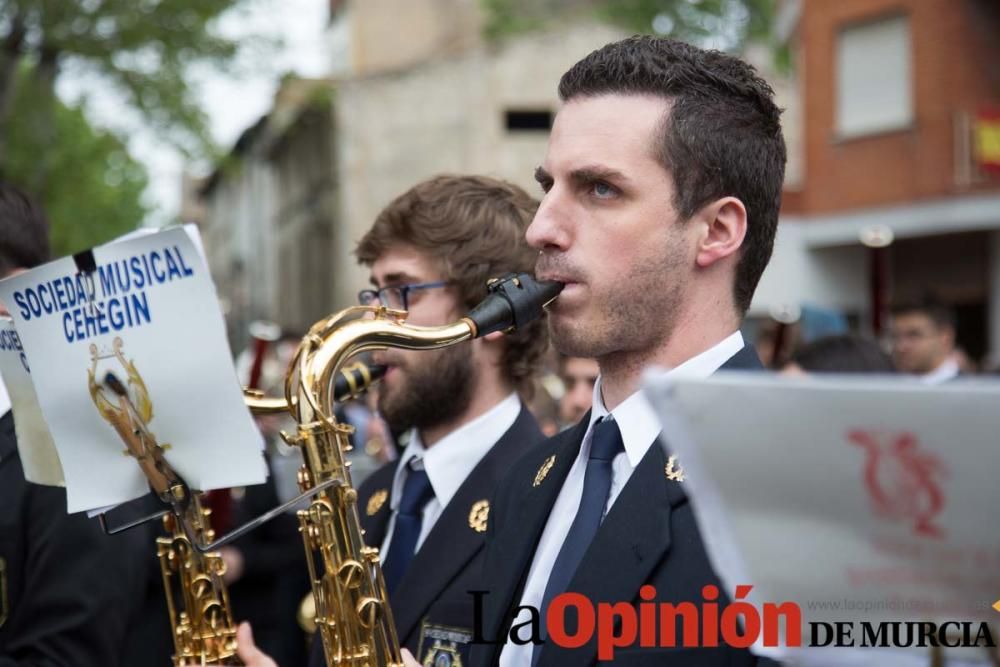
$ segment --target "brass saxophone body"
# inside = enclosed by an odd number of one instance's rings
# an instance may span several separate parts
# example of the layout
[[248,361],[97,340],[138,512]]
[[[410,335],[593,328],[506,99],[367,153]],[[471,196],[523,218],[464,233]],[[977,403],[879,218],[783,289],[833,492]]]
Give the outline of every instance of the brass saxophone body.
[[208,518],[210,510],[202,507],[197,495],[193,495],[183,517],[167,514],[163,520],[168,536],[157,538],[157,551],[165,589],[175,648],[173,665],[242,665],[236,657],[236,628],[232,615],[226,586],[222,578],[226,566],[218,552],[202,553],[195,549],[181,522],[186,522],[200,542],[211,542],[214,536]]
[[[471,339],[475,329],[464,321],[450,327],[428,329],[403,325],[404,313],[377,308],[357,307],[342,312],[314,326],[303,340],[296,357],[294,379],[286,385],[286,400],[298,424],[296,434],[284,434],[287,443],[301,447],[304,463],[299,475],[299,487],[305,492],[333,479],[337,483],[315,495],[308,508],[298,513],[315,605],[315,622],[329,667],[402,666],[402,658],[376,549],[365,546],[357,505],[357,496],[344,455],[349,448],[350,426],[336,422],[333,412],[333,380],[349,357],[368,350],[401,347],[412,349],[432,349]],[[369,319],[358,319],[361,314],[373,316]]]
[[[266,413],[287,409],[297,421],[297,433],[282,435],[288,443],[302,448],[304,463],[298,476],[302,492],[322,486],[307,509],[298,512],[314,599],[316,628],[320,635],[328,667],[402,667],[402,658],[377,549],[366,547],[357,506],[357,495],[344,457],[353,428],[335,421],[336,379],[349,358],[362,352],[390,348],[421,350],[443,348],[495,331],[513,328],[541,315],[542,309],[561,289],[560,283],[537,283],[524,273],[491,286],[491,295],[467,317],[447,326],[423,327],[405,324],[406,312],[377,307],[352,307],[314,325],[299,345],[286,383],[284,400],[249,393],[244,399],[253,412]],[[503,291],[508,288],[525,294],[514,294],[523,301],[514,304]]]

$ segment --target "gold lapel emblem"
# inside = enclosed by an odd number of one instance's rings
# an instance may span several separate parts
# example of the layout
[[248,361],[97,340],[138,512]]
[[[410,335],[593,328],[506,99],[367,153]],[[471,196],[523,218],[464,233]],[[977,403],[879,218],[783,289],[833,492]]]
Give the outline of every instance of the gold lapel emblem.
[[482,533],[486,531],[488,523],[488,517],[490,508],[488,500],[483,499],[473,504],[469,516],[469,525],[476,533]]
[[677,465],[677,457],[674,455],[670,455],[665,468],[665,472],[667,479],[671,481],[681,482],[685,481],[684,470]]
[[537,472],[533,482],[533,487],[538,487],[546,477],[553,466],[555,461],[555,455],[550,455],[543,463]]
[[372,516],[380,511],[388,497],[388,491],[385,489],[380,489],[373,493],[367,503],[366,510],[367,516]]

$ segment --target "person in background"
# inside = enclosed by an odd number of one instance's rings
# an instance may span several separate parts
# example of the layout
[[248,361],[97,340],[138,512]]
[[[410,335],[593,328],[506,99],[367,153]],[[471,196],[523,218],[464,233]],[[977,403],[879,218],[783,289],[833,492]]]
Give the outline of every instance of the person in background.
[[786,375],[806,375],[814,373],[895,373],[896,369],[891,358],[874,340],[854,334],[846,334],[820,338],[800,348],[783,368],[781,372]]
[[[7,391],[0,382],[0,581],[0,667],[134,667],[123,659],[122,645],[142,598],[142,587],[155,545],[139,530],[113,536],[105,535],[96,519],[89,519],[85,513],[66,514],[66,489],[34,484],[25,479],[16,440],[14,419]],[[7,278],[49,260],[48,223],[41,208],[13,185],[0,180],[0,278]],[[8,316],[6,308],[0,303],[0,315]]]
[[578,422],[590,410],[593,397],[593,389],[600,372],[597,360],[580,357],[573,357],[559,354],[559,376],[563,383],[565,391],[559,402],[559,413],[561,428],[566,428]]
[[899,306],[893,310],[891,332],[893,357],[899,371],[919,376],[921,380],[929,384],[941,384],[959,376],[960,370],[955,354],[955,317],[952,311],[944,305],[931,301]]

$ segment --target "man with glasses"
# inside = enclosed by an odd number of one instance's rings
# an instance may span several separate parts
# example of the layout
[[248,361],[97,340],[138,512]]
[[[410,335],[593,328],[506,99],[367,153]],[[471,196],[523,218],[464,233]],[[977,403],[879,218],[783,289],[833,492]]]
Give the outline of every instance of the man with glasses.
[[[476,589],[494,485],[511,463],[544,437],[522,400],[529,396],[547,344],[544,322],[536,322],[510,335],[497,334],[435,351],[386,350],[375,354],[375,361],[388,367],[378,387],[378,409],[394,433],[405,432],[408,442],[399,460],[377,470],[360,486],[358,504],[367,544],[380,548],[386,582],[400,642],[423,662],[443,649],[466,656],[472,635],[473,605],[467,590]],[[359,302],[408,311],[408,324],[434,326],[453,323],[486,297],[486,280],[509,272],[532,271],[537,253],[527,245],[524,234],[538,203],[515,185],[482,176],[440,176],[416,185],[387,206],[359,243],[355,255],[369,269],[373,288],[360,291]],[[250,666],[274,665],[252,647],[243,628],[240,655]],[[319,642],[314,641],[310,665],[325,665]]]

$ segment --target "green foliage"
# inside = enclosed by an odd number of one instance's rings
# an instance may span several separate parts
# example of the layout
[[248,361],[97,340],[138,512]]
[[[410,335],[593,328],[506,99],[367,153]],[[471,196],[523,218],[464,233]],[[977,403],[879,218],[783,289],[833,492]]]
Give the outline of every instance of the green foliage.
[[486,16],[486,36],[492,38],[501,37],[534,28],[553,20],[564,20],[575,16],[590,15],[637,33],[662,34],[705,46],[738,50],[749,40],[769,42],[776,9],[775,0],[482,0]]
[[631,30],[641,33],[659,33],[700,44],[723,45],[729,48],[740,48],[748,39],[765,41],[770,37],[775,11],[775,0],[608,0],[600,4],[599,13],[609,20]]
[[[11,127],[3,176],[32,194],[46,210],[50,223],[53,256],[63,256],[100,244],[140,226],[147,211],[140,198],[148,182],[145,169],[130,156],[122,140],[111,133],[92,128],[82,109],[68,106],[56,101],[51,110],[50,133],[44,139],[29,129],[35,120],[39,91],[25,84],[12,102]],[[39,188],[36,179],[40,163],[44,161],[47,176]],[[30,78],[33,73],[29,69],[21,75]]]
[[482,0],[486,18],[484,29],[484,34],[489,41],[498,41],[510,36],[537,29],[543,27],[545,23],[545,12],[539,12],[537,6],[517,0]]
[[[0,131],[4,125],[7,96],[18,83],[12,78],[23,64],[40,65],[39,74],[48,80],[50,95],[56,74],[70,64],[77,71],[93,73],[109,84],[163,136],[168,137],[187,154],[208,155],[213,152],[205,115],[194,103],[184,74],[192,63],[206,61],[221,64],[229,63],[238,49],[234,42],[219,36],[211,28],[220,14],[247,0],[4,0],[0,5]],[[45,77],[47,67],[53,71]]]

